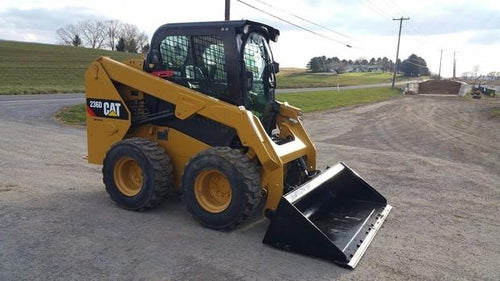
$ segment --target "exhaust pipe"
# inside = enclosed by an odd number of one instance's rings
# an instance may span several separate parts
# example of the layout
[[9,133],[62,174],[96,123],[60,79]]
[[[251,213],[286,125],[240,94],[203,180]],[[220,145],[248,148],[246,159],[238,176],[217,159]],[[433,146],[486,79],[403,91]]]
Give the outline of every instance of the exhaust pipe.
[[313,256],[330,260],[338,264],[352,269],[356,266],[392,208],[384,197],[368,184],[355,172],[342,162],[322,172],[296,189],[283,196],[276,210],[268,214],[271,223],[262,242],[285,250]]

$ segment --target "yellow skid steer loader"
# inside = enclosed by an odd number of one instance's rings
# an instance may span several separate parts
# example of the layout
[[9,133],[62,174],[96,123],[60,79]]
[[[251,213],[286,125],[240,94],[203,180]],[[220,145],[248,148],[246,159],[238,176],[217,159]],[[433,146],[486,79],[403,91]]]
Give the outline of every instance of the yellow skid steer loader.
[[353,269],[392,208],[387,200],[342,162],[321,172],[316,167],[316,150],[301,121],[300,109],[275,100],[276,77],[279,67],[273,58],[268,42],[277,40],[280,31],[255,21],[233,21],[169,24],[163,25],[155,32],[146,58],[121,63],[106,57],[100,57],[90,65],[86,73],[86,94],[88,157],[89,163],[102,164],[104,185],[112,200],[125,209],[142,210],[157,206],[171,190],[180,190],[187,209],[197,221],[206,227],[218,230],[229,230],[241,223],[260,206],[271,222],[263,242],[283,249],[328,259]]

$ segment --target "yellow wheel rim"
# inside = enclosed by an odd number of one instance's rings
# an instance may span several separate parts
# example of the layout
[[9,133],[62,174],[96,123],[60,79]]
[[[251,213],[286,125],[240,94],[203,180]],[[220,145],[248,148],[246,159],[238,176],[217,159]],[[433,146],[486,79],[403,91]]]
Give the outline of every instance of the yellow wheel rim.
[[224,174],[217,170],[212,169],[208,169],[201,172],[196,179],[194,185],[194,190],[195,196],[199,204],[207,211],[213,213],[219,213],[227,209],[231,201],[231,186],[229,181]]
[[114,167],[114,177],[115,183],[119,191],[123,194],[130,197],[137,195],[141,191],[143,183],[143,173],[142,169],[138,163],[134,159],[127,157],[118,160]]

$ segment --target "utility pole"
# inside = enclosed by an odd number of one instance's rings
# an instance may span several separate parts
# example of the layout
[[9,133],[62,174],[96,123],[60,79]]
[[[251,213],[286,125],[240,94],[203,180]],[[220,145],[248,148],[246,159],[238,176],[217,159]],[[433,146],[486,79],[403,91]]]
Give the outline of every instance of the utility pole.
[[402,25],[403,20],[410,20],[409,16],[408,18],[400,17],[402,18],[396,19],[393,18],[393,21],[399,20],[400,22],[398,39],[397,50],[395,65],[393,77],[392,84],[392,88],[394,88],[395,82],[396,73],[398,68],[398,58],[399,54],[400,40]]
[[453,61],[453,80],[457,79],[456,78],[456,62],[455,53],[456,53],[454,50]]
[[441,49],[440,57],[439,72],[438,76],[438,80],[441,80],[441,72],[442,58],[443,50]]
[[225,0],[225,21],[229,21],[230,19],[230,0]]

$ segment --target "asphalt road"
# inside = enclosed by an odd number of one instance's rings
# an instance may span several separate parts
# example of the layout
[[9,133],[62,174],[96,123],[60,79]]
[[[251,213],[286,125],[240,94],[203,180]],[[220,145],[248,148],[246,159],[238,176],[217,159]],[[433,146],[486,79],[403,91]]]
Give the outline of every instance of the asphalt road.
[[102,184],[100,166],[87,164],[83,158],[86,154],[86,134],[83,129],[57,125],[50,116],[57,107],[82,102],[80,95],[0,97],[0,280],[500,280],[500,243],[497,236],[500,231],[500,120],[490,118],[488,114],[491,108],[500,106],[499,99],[467,100],[457,97],[403,97],[379,103],[305,115],[306,125],[316,143],[320,167],[343,161],[353,168],[386,197],[394,208],[355,270],[351,271],[322,260],[281,251],[260,243],[269,222],[259,216],[232,232],[219,232],[201,228],[187,213],[178,198],[171,198],[157,209],[145,212],[133,212],[120,209],[109,199]]
[[[393,83],[379,83],[377,84],[355,85],[351,86],[331,87],[327,87],[305,88],[298,88],[282,89],[278,89],[277,88],[276,93],[284,93],[282,94],[288,93],[305,92],[328,91],[359,89],[372,88],[391,87]],[[409,83],[417,83],[422,82],[428,80],[408,80],[410,81],[406,81],[396,82],[395,85],[398,86],[405,85]]]

